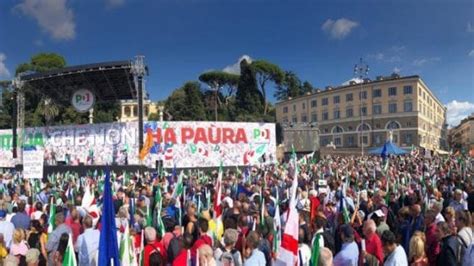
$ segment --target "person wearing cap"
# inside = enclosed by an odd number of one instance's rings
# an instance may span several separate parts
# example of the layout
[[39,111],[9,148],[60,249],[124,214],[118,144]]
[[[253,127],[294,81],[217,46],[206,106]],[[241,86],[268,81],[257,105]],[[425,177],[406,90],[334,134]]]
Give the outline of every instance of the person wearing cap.
[[9,249],[11,245],[12,240],[15,227],[11,222],[6,220],[6,218],[7,212],[4,210],[0,210],[0,234],[3,234],[4,239],[6,247]]
[[401,246],[397,244],[394,233],[390,231],[385,231],[382,235],[382,242],[385,255],[383,266],[408,266],[407,256],[404,250]]
[[89,216],[85,216],[83,222],[84,232],[78,236],[77,240],[75,244],[75,250],[78,254],[78,265],[94,265],[94,260],[96,256],[97,251],[99,247],[100,231],[93,228],[93,219]]
[[377,227],[376,230],[377,234],[380,236],[382,235],[384,231],[389,230],[390,230],[390,228],[384,220],[384,214],[382,210],[377,210],[368,218],[374,220],[375,223]]
[[358,264],[359,252],[358,247],[354,240],[354,232],[352,226],[345,224],[340,227],[340,237],[343,242],[341,250],[337,253],[335,257],[333,262],[334,266],[357,266]]

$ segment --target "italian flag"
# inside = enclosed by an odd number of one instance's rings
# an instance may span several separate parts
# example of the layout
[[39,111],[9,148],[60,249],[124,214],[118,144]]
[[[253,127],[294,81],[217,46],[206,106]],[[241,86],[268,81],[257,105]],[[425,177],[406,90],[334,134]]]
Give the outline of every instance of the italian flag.
[[56,207],[54,203],[54,198],[51,198],[50,207],[48,223],[48,234],[52,232],[55,228],[55,221],[56,211]]
[[296,196],[298,184],[298,167],[296,155],[293,148],[293,156],[294,172],[292,186],[290,192],[290,198],[289,211],[287,221],[282,238],[281,246],[280,251],[277,257],[276,265],[293,265],[297,262],[298,250],[299,223],[299,216],[296,207]]
[[65,266],[76,266],[77,264],[76,260],[75,253],[72,241],[72,236],[73,235],[69,234],[68,243],[64,256],[62,265]]
[[273,240],[273,252],[274,254],[278,254],[281,242],[281,223],[279,205],[279,199],[278,192],[277,190],[276,197],[276,207],[274,219],[275,223],[274,221],[273,235],[274,233]]
[[120,260],[123,265],[132,265],[134,256],[132,250],[133,246],[130,235],[128,225],[125,229],[125,231],[122,235],[122,237],[120,243],[120,251],[119,249],[120,255]]

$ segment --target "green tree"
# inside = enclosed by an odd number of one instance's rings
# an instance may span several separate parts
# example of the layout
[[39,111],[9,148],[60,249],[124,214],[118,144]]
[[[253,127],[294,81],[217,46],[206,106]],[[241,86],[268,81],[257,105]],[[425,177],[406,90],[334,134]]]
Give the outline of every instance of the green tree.
[[[264,107],[263,105],[264,101],[263,97],[261,93],[258,89],[255,72],[246,60],[242,60],[240,64],[241,73],[236,94],[236,100],[237,112],[241,117],[245,117],[249,116],[259,115],[263,113]],[[246,121],[245,119],[240,121]]]
[[288,98],[289,97],[296,97],[301,95],[302,89],[302,85],[300,80],[294,72],[290,71],[286,71],[284,80],[278,86],[274,96],[275,96],[277,100],[284,100]]
[[168,98],[165,103],[165,112],[172,116],[172,120],[177,121],[188,121],[202,121],[207,120],[206,111],[203,101],[203,95],[201,91],[201,88],[199,83],[195,81],[191,81],[186,83],[180,88],[175,90]]
[[264,109],[263,114],[266,115],[268,110],[267,94],[266,87],[268,82],[273,82],[277,85],[281,83],[285,76],[284,72],[276,65],[264,60],[259,60],[252,62],[251,67],[254,69],[259,88],[264,100],[263,105],[264,103]]
[[[237,87],[239,75],[229,73],[221,71],[211,71],[203,73],[199,76],[199,80],[207,85],[212,92],[214,102],[213,103],[215,119],[217,122],[218,118],[218,110],[223,104],[222,98],[224,98],[224,102],[227,108],[230,97],[234,94]],[[226,94],[223,93],[225,88]]]
[[40,102],[37,107],[38,112],[42,115],[45,120],[45,123],[48,127],[50,124],[52,119],[53,119],[59,115],[59,108],[56,102],[54,101],[49,97],[45,96]]
[[20,64],[16,69],[15,73],[17,75],[24,72],[30,71],[42,73],[55,69],[62,68],[66,66],[66,62],[64,58],[60,55],[55,53],[40,53],[31,57],[30,62]]
[[314,88],[310,82],[306,81],[304,81],[302,87],[302,92],[301,90],[302,95],[303,95],[309,92],[310,93],[312,93],[314,89]]

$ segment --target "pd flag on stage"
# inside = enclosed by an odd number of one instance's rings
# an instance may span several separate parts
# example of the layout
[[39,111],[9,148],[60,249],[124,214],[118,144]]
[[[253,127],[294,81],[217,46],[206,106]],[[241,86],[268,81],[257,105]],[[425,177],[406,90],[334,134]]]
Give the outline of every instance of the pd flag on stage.
[[104,188],[103,200],[102,213],[102,218],[101,220],[102,228],[100,236],[99,249],[99,265],[109,265],[118,266],[120,265],[119,256],[117,237],[117,232],[115,220],[115,214],[114,207],[112,199],[112,194],[110,180],[110,171],[107,167]]

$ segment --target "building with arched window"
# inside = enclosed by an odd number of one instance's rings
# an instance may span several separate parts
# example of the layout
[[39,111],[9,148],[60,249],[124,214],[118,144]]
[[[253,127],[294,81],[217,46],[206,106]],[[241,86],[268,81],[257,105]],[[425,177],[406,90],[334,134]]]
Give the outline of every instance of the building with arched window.
[[[138,104],[136,100],[121,100],[120,103],[120,107],[121,113],[119,121],[122,122],[127,122],[138,121]],[[143,112],[144,116],[144,121],[147,121],[150,114],[158,112],[158,108],[156,103],[154,103],[149,100],[144,100],[144,108]]]
[[310,93],[276,103],[276,114],[277,122],[282,124],[284,128],[298,128],[297,124],[311,124],[313,129],[319,129],[319,138],[321,148],[333,144],[337,150],[344,149],[357,153],[372,147],[378,147],[391,138],[398,146],[407,148],[413,145],[433,150],[447,150],[447,141],[446,108],[418,75],[403,77],[394,74],[388,77],[378,77],[373,81],[367,79],[360,83],[351,82],[347,85],[336,87],[328,87],[324,90],[318,89]]

